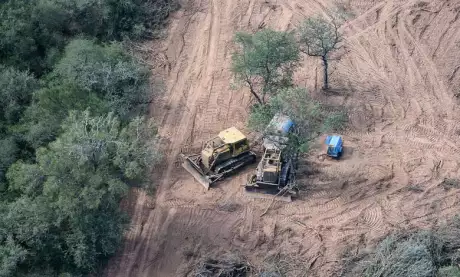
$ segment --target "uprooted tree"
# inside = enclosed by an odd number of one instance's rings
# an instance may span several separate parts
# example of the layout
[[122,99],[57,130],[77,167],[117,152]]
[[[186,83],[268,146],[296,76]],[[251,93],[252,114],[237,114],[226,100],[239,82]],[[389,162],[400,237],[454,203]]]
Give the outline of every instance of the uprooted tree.
[[458,265],[460,264],[460,243],[458,239],[460,235],[460,216],[455,216],[443,223],[428,230],[418,230],[414,229],[404,230],[400,230],[390,234],[380,242],[374,251],[370,253],[364,251],[353,257],[349,257],[348,253],[343,254],[346,256],[344,270],[342,276],[346,277],[350,276],[377,277],[460,277],[460,269]]
[[293,69],[297,66],[299,58],[299,50],[292,33],[275,31],[270,29],[266,29],[254,34],[241,33],[237,33],[235,39],[240,48],[233,55],[232,70],[237,80],[249,87],[251,94],[255,97],[259,104],[265,104],[267,99],[267,94],[273,94],[281,88],[290,86],[292,82]]
[[301,43],[300,51],[310,56],[319,57],[322,59],[323,67],[323,89],[329,89],[329,74],[328,70],[329,66],[329,56],[332,51],[336,50],[341,38],[341,36],[338,30],[339,27],[336,20],[329,21],[322,17],[315,17],[309,18],[303,22],[298,31],[299,39],[300,45]]

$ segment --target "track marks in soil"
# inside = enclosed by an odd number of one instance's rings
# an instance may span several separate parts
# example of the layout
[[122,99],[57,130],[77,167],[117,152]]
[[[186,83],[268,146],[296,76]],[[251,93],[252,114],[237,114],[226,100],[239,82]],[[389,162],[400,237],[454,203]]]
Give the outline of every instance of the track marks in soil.
[[[135,194],[136,202],[130,206],[133,216],[132,227],[126,236],[124,250],[112,261],[107,276],[178,276],[201,255],[220,252],[222,248],[243,252],[255,263],[260,263],[267,253],[279,252],[300,254],[305,261],[314,261],[312,276],[335,276],[342,247],[354,241],[362,248],[396,228],[416,226],[427,226],[456,212],[459,201],[456,190],[445,191],[439,184],[444,177],[459,178],[458,146],[454,144],[458,136],[457,123],[460,119],[452,90],[460,85],[460,76],[456,62],[460,48],[459,4],[451,1],[438,0],[421,5],[415,0],[404,1],[350,0],[350,4],[357,16],[343,26],[347,54],[334,64],[335,69],[331,81],[338,90],[346,92],[346,96],[335,97],[349,110],[350,128],[344,134],[347,155],[340,161],[321,159],[323,151],[314,148],[306,163],[313,174],[300,179],[307,187],[300,200],[288,204],[275,202],[266,216],[259,217],[272,201],[246,198],[241,187],[253,167],[223,182],[206,192],[177,166],[177,156],[181,150],[195,152],[201,147],[201,143],[224,128],[234,125],[246,132],[244,125],[249,100],[244,88],[230,90],[232,79],[230,71],[233,35],[237,31],[254,31],[266,27],[282,30],[291,29],[307,16],[320,13],[329,14],[334,1],[320,0],[267,0],[203,1],[186,0],[181,10],[173,15],[169,35],[161,47],[162,58],[168,65],[166,76],[168,89],[162,107],[153,107],[159,110],[160,132],[165,141],[163,151],[166,158],[158,173],[159,185],[154,210],[151,197],[141,192]],[[322,80],[311,70],[320,66],[315,59],[306,58],[295,79],[309,88]],[[220,203],[236,203],[239,208],[233,211],[219,211]],[[184,257],[183,250],[192,249],[197,256]]]

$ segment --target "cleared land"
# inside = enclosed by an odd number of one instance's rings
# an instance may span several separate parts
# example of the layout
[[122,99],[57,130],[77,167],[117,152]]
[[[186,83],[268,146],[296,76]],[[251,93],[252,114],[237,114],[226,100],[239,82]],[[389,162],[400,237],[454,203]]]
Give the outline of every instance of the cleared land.
[[[332,64],[332,86],[335,92],[325,96],[316,91],[315,97],[336,105],[342,105],[349,110],[350,124],[344,136],[347,149],[341,162],[323,159],[321,147],[315,148],[302,165],[302,181],[307,187],[300,200],[290,203],[275,203],[265,216],[259,217],[269,204],[270,200],[248,198],[243,193],[242,185],[251,168],[219,184],[206,193],[177,163],[179,152],[194,152],[199,150],[202,142],[226,127],[235,126],[244,130],[249,94],[243,89],[231,90],[232,78],[230,68],[234,33],[241,30],[253,32],[264,27],[290,31],[307,16],[326,12],[335,5],[329,0],[233,0],[185,1],[182,8],[172,16],[168,38],[158,44],[144,46],[162,50],[149,56],[151,61],[165,75],[167,88],[163,101],[151,108],[160,125],[166,159],[155,175],[159,186],[155,200],[144,192],[133,191],[127,202],[133,217],[131,230],[127,235],[123,250],[109,263],[107,276],[184,276],[200,257],[238,250],[254,264],[260,264],[266,256],[277,252],[294,255],[304,260],[313,276],[335,276],[340,272],[341,254],[355,255],[392,230],[403,228],[432,226],[458,212],[459,195],[457,189],[446,190],[440,185],[444,178],[460,178],[458,137],[460,133],[458,100],[456,94],[460,93],[460,76],[458,58],[460,51],[460,3],[456,1],[428,1],[410,0],[366,1],[350,0],[350,9],[355,15],[343,28],[345,36],[343,56]],[[321,83],[321,65],[319,60],[306,58],[296,75],[296,83],[315,92]]]

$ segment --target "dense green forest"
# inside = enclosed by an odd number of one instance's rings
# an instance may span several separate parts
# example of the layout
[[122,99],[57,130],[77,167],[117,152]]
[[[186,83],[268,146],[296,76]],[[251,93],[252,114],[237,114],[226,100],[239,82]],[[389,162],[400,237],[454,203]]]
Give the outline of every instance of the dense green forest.
[[159,159],[156,142],[156,128],[144,115],[157,85],[150,83],[149,69],[125,51],[123,46],[125,41],[137,41],[154,37],[161,30],[170,11],[176,8],[173,0],[2,0],[0,6],[0,276],[82,276],[97,270],[107,257],[113,254],[119,246],[127,223],[127,216],[120,210],[119,203],[130,186],[143,184],[152,165]]

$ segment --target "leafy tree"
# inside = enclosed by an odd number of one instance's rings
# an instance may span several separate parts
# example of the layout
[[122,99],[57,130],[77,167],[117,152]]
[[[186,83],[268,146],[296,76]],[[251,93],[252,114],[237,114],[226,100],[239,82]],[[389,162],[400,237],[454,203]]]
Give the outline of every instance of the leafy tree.
[[264,106],[260,105],[254,106],[250,114],[249,125],[252,129],[262,132],[265,130],[270,121],[276,113],[281,113],[290,117],[294,122],[294,132],[290,133],[289,143],[285,151],[291,151],[295,153],[298,151],[303,152],[307,152],[309,142],[314,139],[322,133],[332,131],[340,130],[344,127],[346,120],[346,116],[343,112],[333,110],[324,106],[310,97],[306,89],[302,88],[287,88],[281,90]]
[[60,53],[68,40],[80,35],[94,37],[101,41],[123,40],[123,38],[138,39],[152,36],[162,28],[167,17],[177,6],[176,0],[38,0],[34,1],[22,0],[5,0],[0,3],[0,63],[16,67],[22,70],[30,70],[39,76],[50,71],[59,57]]
[[147,107],[151,100],[151,93],[149,89],[149,71],[131,56],[126,55],[118,44],[113,44],[104,46],[100,46],[91,41],[78,39],[70,42],[67,46],[63,57],[57,65],[55,71],[56,77],[81,89],[89,93],[93,92],[100,98],[108,103],[108,110],[113,111],[123,118],[128,118],[134,115],[145,112]]
[[292,77],[293,71],[297,64],[299,57],[299,50],[295,41],[293,34],[285,32],[279,32],[268,29],[253,34],[241,33],[236,34],[235,41],[239,46],[239,50],[233,54],[232,61],[232,70],[236,78],[249,87],[251,93],[257,100],[259,104],[265,104],[267,94],[273,94],[281,88],[292,85]]
[[7,0],[0,4],[0,62],[10,66],[14,66],[22,70],[30,70],[39,75],[50,69],[57,56],[57,49],[61,49],[64,45],[65,41],[65,28],[67,20],[62,7],[57,6],[58,0],[54,1],[48,0],[29,1],[23,0]]
[[20,142],[21,138],[17,136],[15,126],[20,120],[24,111],[31,100],[32,94],[38,87],[38,82],[30,75],[26,72],[21,72],[10,67],[0,66],[0,192],[6,188],[5,178],[5,174],[9,166],[21,155]]
[[[156,132],[140,115],[145,113],[154,93],[150,87],[149,70],[123,50],[120,43],[106,43],[113,40],[136,39],[153,36],[162,26],[168,14],[175,6],[175,0],[35,0],[0,0],[0,238],[0,276],[62,276],[81,276],[94,270],[101,260],[115,252],[121,240],[127,218],[118,205],[129,185],[137,185],[145,181],[151,167],[158,159]],[[90,37],[86,41],[74,37]]]
[[95,36],[105,38],[108,40],[120,40],[126,37],[132,39],[136,39],[155,36],[158,31],[164,24],[165,19],[169,16],[169,13],[177,8],[177,1],[171,0],[133,0],[129,1],[123,0],[104,0],[102,7],[105,17],[101,24],[99,33]]
[[[102,46],[96,44],[92,41],[78,39],[70,42],[65,51],[64,55],[51,74],[43,79],[45,84],[42,89],[35,92],[33,98],[33,103],[27,111],[24,129],[27,141],[35,148],[45,145],[49,142],[54,140],[60,131],[61,122],[66,118],[69,110],[83,110],[88,109],[94,114],[102,114],[113,111],[125,121],[145,112],[155,93],[150,88],[149,80],[150,74],[148,70],[132,57],[124,53],[121,47],[117,44]],[[162,87],[158,85],[154,88],[158,90]]]
[[6,138],[1,140],[0,141],[0,192],[5,190],[7,186],[5,178],[6,173],[9,166],[15,162],[18,157],[19,153],[19,148],[16,143],[14,137],[10,136]]
[[438,271],[436,277],[460,277],[460,269],[457,267],[459,266],[448,266],[444,267],[441,267]]
[[2,220],[0,224],[0,248],[14,249],[15,244],[22,246],[19,250],[0,256],[4,265],[0,268],[0,272],[40,272],[50,270],[60,273],[87,273],[94,270],[98,260],[114,253],[121,240],[127,218],[119,209],[119,200],[125,195],[129,183],[143,181],[152,165],[158,158],[155,136],[156,130],[147,125],[143,118],[134,118],[127,126],[123,127],[113,113],[103,116],[90,117],[89,112],[71,112],[70,116],[63,123],[63,133],[47,147],[38,149],[36,156],[37,164],[28,164],[20,161],[12,165],[7,174],[10,192],[19,193],[20,197],[0,209]]
[[5,242],[0,245],[0,277],[6,277],[13,276],[16,270],[18,264],[24,261],[26,254],[27,256],[27,251],[13,240],[14,239],[10,236],[1,239]]
[[322,17],[312,17],[305,20],[298,30],[300,43],[301,45],[300,51],[310,56],[321,57],[323,64],[323,89],[329,89],[329,75],[328,77],[329,57],[330,53],[336,49],[339,42],[340,42],[341,36],[338,30],[338,25],[334,19],[331,23]]
[[[41,194],[43,188],[43,184],[45,177],[44,173],[37,164],[27,164],[22,161],[18,161],[12,165],[9,169],[8,179],[10,180],[8,189],[12,192],[17,192],[21,195],[29,197],[33,197],[37,196]],[[15,175],[18,171],[22,175]]]
[[72,83],[63,83],[61,78],[54,77],[47,79],[47,85],[33,94],[33,104],[26,110],[23,129],[25,134],[25,138],[32,147],[36,149],[54,140],[61,130],[61,123],[67,117],[70,110],[83,110],[87,109],[96,114],[100,114],[109,112],[108,103],[98,97],[96,93],[82,89]]
[[0,122],[10,125],[18,122],[23,112],[31,100],[32,94],[38,87],[38,83],[36,79],[26,72],[18,71],[12,68],[6,67],[0,65]]

